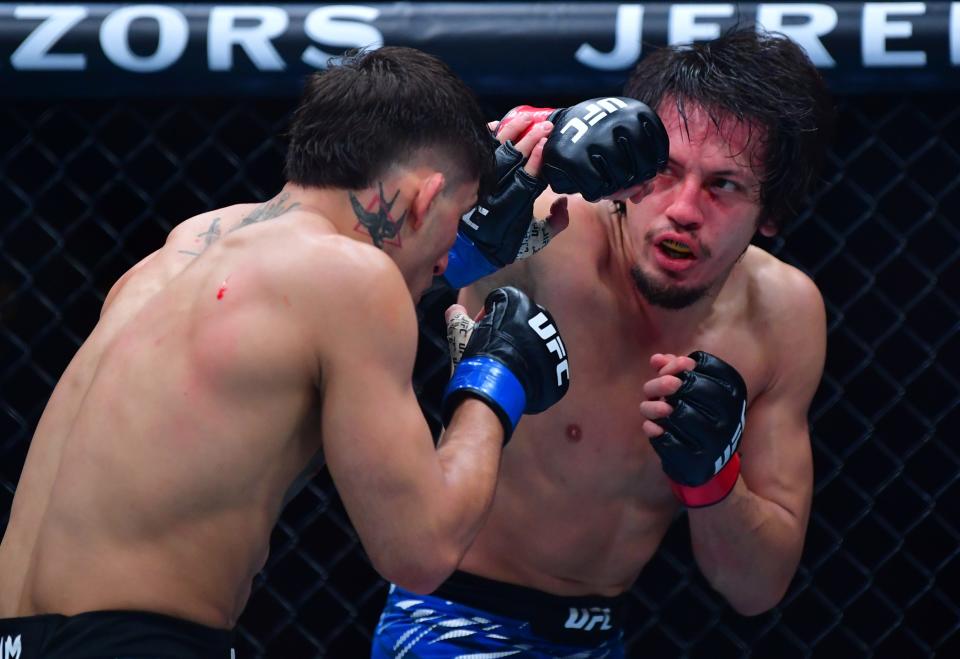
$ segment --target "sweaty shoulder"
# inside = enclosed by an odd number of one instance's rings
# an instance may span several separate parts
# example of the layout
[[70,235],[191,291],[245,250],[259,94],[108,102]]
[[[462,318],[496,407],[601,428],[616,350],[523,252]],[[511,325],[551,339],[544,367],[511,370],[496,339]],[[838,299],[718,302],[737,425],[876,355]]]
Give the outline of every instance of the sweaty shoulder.
[[337,234],[325,233],[310,233],[299,236],[296,242],[285,252],[286,276],[294,278],[292,284],[310,291],[324,290],[325,297],[340,298],[351,307],[361,309],[370,305],[387,304],[405,307],[412,307],[410,295],[399,269],[389,257],[374,247]]
[[249,203],[234,205],[217,209],[196,215],[185,220],[176,225],[169,233],[165,242],[164,249],[169,252],[176,253],[183,256],[199,256],[241,222],[243,217],[249,214],[259,204]]
[[826,337],[826,316],[822,295],[813,280],[805,273],[757,247],[750,246],[742,262],[746,267],[749,305],[746,311],[759,337],[778,355],[776,361],[782,369],[814,370],[823,359]]
[[819,289],[810,277],[797,268],[786,263],[758,247],[750,246],[744,258],[744,264],[747,268],[752,312],[767,317],[767,321],[773,320],[779,325],[788,325],[802,321],[811,315],[822,316],[823,310],[823,300]]
[[301,237],[293,251],[286,255],[283,284],[304,300],[313,329],[323,336],[347,341],[380,340],[391,343],[395,340],[415,346],[416,338],[416,316],[411,296],[400,271],[390,258],[374,247],[340,235],[319,233]]

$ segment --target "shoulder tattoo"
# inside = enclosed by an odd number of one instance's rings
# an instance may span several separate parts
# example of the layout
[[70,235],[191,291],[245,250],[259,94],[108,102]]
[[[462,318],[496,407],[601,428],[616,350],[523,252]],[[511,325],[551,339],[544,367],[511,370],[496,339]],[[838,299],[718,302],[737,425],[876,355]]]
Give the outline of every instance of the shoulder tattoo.
[[[299,202],[288,203],[289,193],[282,193],[273,199],[257,206],[252,212],[242,219],[238,225],[228,230],[228,233],[252,224],[275,218],[300,206]],[[202,246],[199,251],[185,250],[178,250],[180,253],[196,257],[203,253],[215,242],[221,237],[221,217],[216,217],[211,222],[207,229],[196,236],[198,239],[202,239]]]

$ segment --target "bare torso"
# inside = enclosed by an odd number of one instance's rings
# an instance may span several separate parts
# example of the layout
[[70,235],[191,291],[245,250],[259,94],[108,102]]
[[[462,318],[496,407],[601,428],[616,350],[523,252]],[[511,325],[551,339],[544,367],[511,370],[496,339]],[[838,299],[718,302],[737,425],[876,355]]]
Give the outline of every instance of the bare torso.
[[[219,627],[232,627],[248,597],[251,581],[267,557],[269,536],[289,486],[320,450],[316,354],[304,338],[293,295],[275,285],[278,264],[297,262],[297,244],[335,240],[321,223],[305,221],[299,214],[232,232],[245,218],[264,219],[264,206],[240,205],[192,218],[176,228],[164,247],[130,271],[112,291],[98,325],[67,368],[40,421],[16,493],[9,526],[0,549],[0,617],[110,609],[151,610]],[[314,302],[323,305],[322,289]]]
[[[530,286],[536,301],[552,311],[563,334],[572,366],[571,388],[566,398],[544,415],[524,416],[505,452],[493,510],[461,566],[469,572],[562,595],[617,595],[630,587],[657,548],[679,508],[658,459],[642,429],[643,384],[655,375],[648,362],[651,353],[686,354],[694,350],[708,350],[734,365],[745,378],[751,400],[770,385],[771,345],[765,340],[766,304],[760,297],[758,279],[787,266],[752,246],[734,269],[706,319],[696,327],[672,335],[653,336],[637,301],[637,294],[620,253],[617,224],[611,214],[594,210],[588,219],[582,206],[571,209],[571,227],[530,263],[531,279],[517,284]],[[468,296],[466,301],[475,309],[478,300]]]

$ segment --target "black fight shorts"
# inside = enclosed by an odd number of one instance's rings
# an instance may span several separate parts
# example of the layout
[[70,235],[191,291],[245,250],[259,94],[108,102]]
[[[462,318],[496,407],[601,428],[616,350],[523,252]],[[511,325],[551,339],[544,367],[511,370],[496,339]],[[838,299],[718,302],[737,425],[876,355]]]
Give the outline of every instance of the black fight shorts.
[[233,659],[232,631],[208,627],[195,623],[155,613],[128,611],[94,611],[71,616],[52,614],[16,618],[0,619],[0,659]]

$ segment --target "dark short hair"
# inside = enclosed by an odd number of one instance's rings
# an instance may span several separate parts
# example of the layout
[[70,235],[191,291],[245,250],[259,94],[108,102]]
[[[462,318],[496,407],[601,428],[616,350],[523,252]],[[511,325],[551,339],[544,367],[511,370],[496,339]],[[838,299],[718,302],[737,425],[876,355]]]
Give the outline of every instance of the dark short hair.
[[692,104],[704,109],[718,128],[726,115],[751,126],[749,150],[759,128],[762,136],[761,162],[753,163],[760,178],[761,219],[772,222],[779,229],[797,214],[817,178],[833,134],[834,108],[822,77],[801,47],[782,35],[738,26],[712,41],[663,48],[651,53],[639,63],[625,86],[625,95],[635,98],[656,109],[667,99],[675,102],[681,118],[686,122],[685,106]]
[[442,61],[419,50],[402,47],[383,47],[375,50],[350,53],[308,79],[301,101],[294,113],[288,134],[285,174],[288,181],[303,186],[361,189],[370,186],[393,166],[410,162],[427,148],[432,156],[443,161],[430,164],[448,172],[457,183],[480,179],[483,187],[489,186],[492,177],[494,144],[474,94]]

